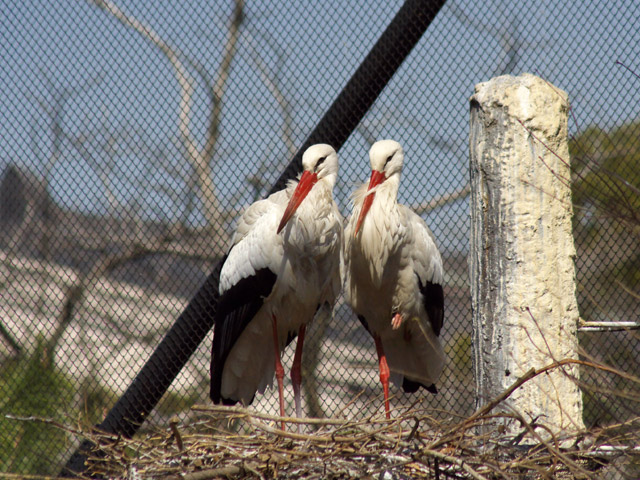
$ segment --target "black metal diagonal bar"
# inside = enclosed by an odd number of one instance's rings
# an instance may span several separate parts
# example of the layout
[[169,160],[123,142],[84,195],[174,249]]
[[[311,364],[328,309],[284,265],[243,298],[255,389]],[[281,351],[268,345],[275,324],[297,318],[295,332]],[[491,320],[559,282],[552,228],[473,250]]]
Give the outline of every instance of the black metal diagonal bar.
[[[302,153],[310,146],[316,143],[329,143],[338,150],[347,139],[417,42],[446,0],[407,0],[337,98],[301,147],[270,191],[282,190],[288,180],[294,178],[301,170]],[[129,437],[134,434],[163,395],[211,328],[218,297],[218,287],[222,260],[216,267],[176,321],[129,387],[107,415],[104,421],[96,427],[100,431]],[[64,467],[62,474],[66,476],[74,476],[85,471],[87,455],[95,446],[91,441],[84,441]]]
[[288,180],[295,177],[301,170],[302,153],[310,146],[317,143],[328,143],[337,150],[343,145],[423,34],[437,13],[444,4],[446,0],[406,0],[404,4],[321,120],[306,140],[272,188],[271,193],[283,189]]

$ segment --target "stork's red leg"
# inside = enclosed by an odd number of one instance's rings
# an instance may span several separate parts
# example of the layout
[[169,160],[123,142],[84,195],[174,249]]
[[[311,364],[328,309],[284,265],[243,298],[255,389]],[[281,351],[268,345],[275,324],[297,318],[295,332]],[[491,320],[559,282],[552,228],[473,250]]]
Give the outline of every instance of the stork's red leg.
[[375,343],[379,361],[380,379],[383,387],[385,407],[386,418],[390,420],[389,388],[389,383],[390,371],[386,359],[381,341],[379,336],[375,335],[374,338]]
[[[293,386],[296,415],[298,418],[302,418],[301,397],[301,380],[302,376],[301,371],[301,363],[304,339],[306,329],[306,325],[303,324],[299,329],[297,343],[291,371],[292,386]],[[300,433],[301,426],[298,423],[298,432]]]
[[[278,386],[280,410],[280,416],[285,417],[284,400],[284,389],[283,385],[284,373],[284,369],[281,362],[280,355],[279,343],[277,325],[277,321],[275,315],[272,315],[273,338],[274,344],[275,370],[275,375],[277,380]],[[285,430],[285,424],[282,420],[282,430]]]
[[401,325],[403,321],[403,317],[400,313],[396,313],[393,317],[391,323],[392,325],[392,329],[397,330]]

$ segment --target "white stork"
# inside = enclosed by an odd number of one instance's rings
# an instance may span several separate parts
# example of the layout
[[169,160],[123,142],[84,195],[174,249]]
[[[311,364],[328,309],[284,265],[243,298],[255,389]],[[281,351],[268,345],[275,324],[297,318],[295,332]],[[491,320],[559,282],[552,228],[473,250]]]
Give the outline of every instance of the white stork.
[[332,308],[340,291],[340,252],[343,232],[342,218],[334,201],[332,191],[337,179],[338,159],[335,149],[325,144],[317,144],[306,150],[302,158],[303,171],[298,181],[291,181],[286,188],[252,204],[240,218],[230,249],[221,270],[219,287],[220,297],[214,319],[214,335],[212,348],[210,396],[214,403],[232,405],[238,402],[249,405],[257,392],[263,393],[267,385],[271,385],[275,371],[279,391],[280,413],[284,417],[283,381],[284,373],[280,358],[282,351],[298,335],[291,373],[297,416],[301,416],[300,386],[301,380],[301,360],[305,329],[320,307]]
[[438,339],[443,322],[443,265],[433,234],[423,220],[406,206],[397,203],[397,196],[404,155],[401,145],[391,139],[374,143],[369,152],[372,171],[370,180],[355,191],[353,197],[353,212],[345,231],[344,259],[345,297],[364,326],[374,338],[379,361],[380,379],[383,386],[386,416],[390,419],[389,402],[389,376],[407,392],[416,392],[421,386],[433,393],[437,393],[435,384],[444,366],[444,353]]

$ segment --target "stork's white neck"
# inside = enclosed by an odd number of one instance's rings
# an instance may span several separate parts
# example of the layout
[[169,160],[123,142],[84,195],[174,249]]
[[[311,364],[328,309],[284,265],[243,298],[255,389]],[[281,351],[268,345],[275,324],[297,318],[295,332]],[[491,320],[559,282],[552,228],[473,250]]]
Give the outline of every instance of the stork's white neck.
[[[330,174],[318,180],[302,202],[291,219],[288,223],[284,230],[285,243],[294,248],[306,253],[309,246],[317,244],[318,240],[323,234],[323,230],[327,228],[327,224],[322,220],[330,217],[334,210],[337,211],[332,193],[333,188],[336,178],[336,174]],[[289,198],[292,194],[296,184],[292,182],[289,187]]]
[[[382,280],[383,271],[388,259],[398,245],[399,230],[403,228],[400,219],[400,213],[397,201],[397,196],[399,185],[400,175],[396,173],[376,187],[374,200],[370,209],[361,226],[361,230],[353,241],[359,246],[357,249],[363,257],[364,263],[369,271],[374,285],[379,286]],[[354,199],[355,207],[352,222],[359,216],[365,196],[367,192],[368,184],[364,184],[356,193]],[[354,222],[352,228],[356,227]]]
[[373,204],[375,206],[377,202],[379,208],[387,209],[388,208],[395,208],[397,205],[397,196],[399,188],[400,178],[400,174],[394,174],[376,187],[376,197]]
[[318,180],[302,203],[299,208],[301,216],[310,215],[316,215],[317,211],[329,207],[333,204],[333,189],[337,176],[332,173]]

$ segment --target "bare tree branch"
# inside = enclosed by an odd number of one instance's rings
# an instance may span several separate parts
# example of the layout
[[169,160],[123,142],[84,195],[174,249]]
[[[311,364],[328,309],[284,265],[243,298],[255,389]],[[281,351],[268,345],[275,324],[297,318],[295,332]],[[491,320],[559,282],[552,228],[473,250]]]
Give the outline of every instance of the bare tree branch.
[[56,328],[47,342],[45,349],[47,357],[47,361],[53,362],[55,349],[63,334],[73,319],[75,312],[83,300],[85,292],[90,285],[103,276],[109,271],[120,265],[137,257],[142,251],[138,245],[128,245],[125,251],[102,257],[95,262],[93,266],[88,272],[79,274],[76,282],[67,288],[62,310],[59,315]]
[[[64,136],[63,122],[67,103],[70,98],[86,90],[100,81],[101,77],[97,76],[79,85],[65,88],[58,88],[45,73],[44,78],[49,95],[53,98],[51,102],[37,96],[28,94],[27,96],[37,103],[48,118],[53,140],[49,154],[44,163],[43,179],[45,191],[49,192],[52,172],[55,167],[60,161]],[[50,260],[51,256],[49,243],[52,235],[52,220],[48,210],[51,206],[46,202],[43,214],[39,216],[42,227],[38,231],[40,237],[38,241],[40,253],[45,260]],[[37,121],[34,121],[32,137],[34,146],[34,152],[38,155],[39,150],[37,146]],[[31,209],[27,211],[32,220],[34,219],[35,211]],[[26,227],[30,223],[25,221],[22,226]],[[21,231],[15,233],[22,235]]]
[[[65,331],[74,318],[74,314],[83,301],[85,292],[100,279],[118,267],[129,262],[146,256],[167,253],[192,258],[198,256],[165,247],[164,242],[149,242],[145,244],[127,244],[123,250],[109,255],[104,255],[95,262],[90,270],[84,273],[80,273],[75,283],[67,288],[63,302],[63,307],[58,317],[56,329],[48,340],[45,349],[47,361],[53,362],[55,349]],[[118,330],[122,333],[119,326]]]
[[203,149],[199,148],[191,130],[191,108],[193,100],[195,82],[183,62],[184,55],[166,42],[152,29],[135,18],[125,13],[109,0],[86,0],[111,15],[127,27],[133,29],[158,48],[172,64],[181,91],[178,122],[181,141],[185,149],[187,162],[192,166],[196,182],[199,189],[203,212],[208,228],[217,228],[222,236],[220,228],[224,218],[217,196],[212,174],[213,160],[218,139],[224,95],[239,35],[239,28],[244,18],[244,0],[235,1],[224,52],[216,80],[212,80],[203,67],[193,61],[185,60],[204,81],[211,104],[207,132]]
[[291,108],[289,101],[287,100],[280,87],[276,75],[271,74],[263,59],[259,55],[255,46],[256,41],[253,37],[250,46],[253,60],[260,74],[260,78],[270,92],[280,108],[282,117],[282,124],[281,137],[287,149],[289,157],[293,157],[296,152],[296,148],[293,136]]
[[236,51],[236,47],[239,34],[239,29],[244,18],[244,0],[235,0],[234,7],[230,22],[227,40],[222,61],[219,68],[218,77],[216,81],[213,85],[209,82],[210,97],[215,100],[213,102],[213,107],[210,113],[209,122],[208,134],[204,149],[204,153],[205,161],[210,162],[214,154],[216,143],[218,138],[224,92],[233,59]]
[[458,200],[465,198],[470,194],[470,185],[468,184],[463,187],[450,193],[439,196],[425,202],[410,206],[416,213],[421,214],[427,213]]
[[497,25],[488,24],[479,20],[478,18],[470,16],[454,2],[449,2],[447,6],[453,15],[462,23],[480,32],[487,32],[497,40],[504,53],[503,55],[504,61],[498,63],[495,74],[507,74],[512,72],[515,68],[520,59],[520,50],[524,48],[531,48],[546,45],[547,40],[531,42],[522,39],[519,30],[519,20],[514,16],[514,20],[507,25]]

